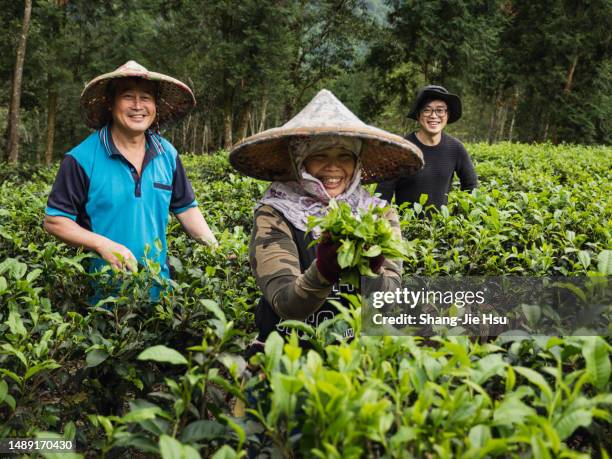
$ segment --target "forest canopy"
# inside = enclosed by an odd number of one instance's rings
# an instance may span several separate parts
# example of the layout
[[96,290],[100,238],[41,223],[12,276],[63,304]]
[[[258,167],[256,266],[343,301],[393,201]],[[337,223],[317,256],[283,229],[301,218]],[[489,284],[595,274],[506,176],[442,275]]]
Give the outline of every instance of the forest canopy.
[[[509,141],[590,144],[609,144],[611,139],[612,97],[612,66],[610,58],[612,3],[605,0],[584,1],[552,0],[525,2],[514,0],[459,0],[419,2],[412,0],[333,0],[321,1],[273,0],[154,0],[144,1],[108,0],[93,2],[82,0],[1,0],[0,24],[5,32],[0,39],[0,73],[5,83],[0,88],[0,121],[5,138],[2,159],[8,159],[12,138],[17,137],[19,150],[13,161],[51,161],[59,158],[88,133],[79,111],[79,96],[86,82],[133,59],[151,70],[163,72],[185,81],[195,91],[197,107],[187,119],[163,132],[181,151],[201,153],[229,147],[244,137],[287,121],[321,88],[329,88],[364,121],[403,135],[415,126],[405,117],[416,89],[425,84],[440,84],[463,97],[464,117],[449,130],[464,141]],[[15,124],[15,96],[19,95],[18,119]],[[22,74],[17,88],[16,70]]]

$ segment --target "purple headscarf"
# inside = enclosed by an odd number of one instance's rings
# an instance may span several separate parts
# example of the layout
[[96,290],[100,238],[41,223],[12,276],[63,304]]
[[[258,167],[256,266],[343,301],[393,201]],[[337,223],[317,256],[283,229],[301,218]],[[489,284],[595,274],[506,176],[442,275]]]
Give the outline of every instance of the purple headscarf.
[[[268,205],[277,210],[299,230],[306,231],[309,216],[323,217],[327,212],[327,207],[331,199],[324,186],[319,180],[307,172],[304,166],[305,159],[312,154],[332,148],[340,148],[351,152],[357,157],[354,173],[347,188],[334,200],[348,203],[356,216],[359,209],[367,209],[374,206],[383,207],[387,205],[385,201],[371,195],[365,188],[360,185],[361,175],[361,167],[360,154],[362,142],[359,138],[336,136],[318,136],[292,139],[289,148],[297,181],[273,182],[266,191],[257,206]],[[320,237],[320,232],[315,228],[312,235],[316,238]]]

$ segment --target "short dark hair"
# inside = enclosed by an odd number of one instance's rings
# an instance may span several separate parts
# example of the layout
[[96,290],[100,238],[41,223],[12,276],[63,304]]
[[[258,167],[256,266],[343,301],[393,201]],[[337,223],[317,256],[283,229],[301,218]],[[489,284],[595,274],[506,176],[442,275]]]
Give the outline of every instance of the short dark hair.
[[417,113],[420,113],[424,107],[432,101],[437,100],[442,100],[447,105],[447,109],[448,113],[450,113],[450,109],[448,106],[449,104],[445,101],[438,97],[432,96],[430,97],[424,98],[418,106],[417,109]]
[[157,102],[158,96],[158,91],[159,87],[158,82],[137,77],[127,77],[123,78],[114,79],[110,80],[106,87],[106,98],[111,106],[114,102],[120,83],[127,81],[133,81],[141,85],[150,86],[152,89],[151,94],[154,98],[155,102]]

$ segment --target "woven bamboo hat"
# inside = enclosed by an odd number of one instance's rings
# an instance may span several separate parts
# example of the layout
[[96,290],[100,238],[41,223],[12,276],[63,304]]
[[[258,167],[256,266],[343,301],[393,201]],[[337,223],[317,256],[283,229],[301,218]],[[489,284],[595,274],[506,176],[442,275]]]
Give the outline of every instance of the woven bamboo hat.
[[196,101],[193,93],[187,85],[176,79],[160,73],[148,71],[145,67],[132,60],[130,60],[112,72],[101,75],[88,82],[81,95],[80,102],[86,125],[91,128],[99,129],[110,121],[111,114],[107,108],[112,104],[109,99],[107,87],[112,80],[131,77],[140,78],[156,82],[158,87],[156,96],[157,114],[157,120],[160,125],[180,119],[195,107]]
[[289,151],[289,141],[297,137],[318,136],[338,136],[357,137],[363,141],[360,155],[362,167],[362,183],[371,183],[411,174],[421,169],[424,163],[422,153],[418,147],[401,137],[366,124],[358,118],[329,91],[324,89],[319,92],[303,110],[281,127],[270,129],[245,139],[234,147],[230,153],[230,162],[233,167],[244,174],[259,179],[273,181],[289,181],[295,179]]

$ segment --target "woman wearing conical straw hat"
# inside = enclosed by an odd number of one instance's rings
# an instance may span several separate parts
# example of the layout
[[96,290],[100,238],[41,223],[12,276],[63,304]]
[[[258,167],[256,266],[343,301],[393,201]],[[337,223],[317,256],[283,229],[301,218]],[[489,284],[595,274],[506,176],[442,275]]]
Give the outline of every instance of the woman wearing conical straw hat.
[[[277,325],[284,319],[302,320],[314,326],[335,315],[336,309],[329,300],[336,299],[349,287],[338,285],[341,272],[337,260],[337,246],[323,241],[313,248],[308,245],[320,235],[307,231],[308,216],[325,216],[330,199],[347,203],[354,213],[375,206],[385,207],[386,202],[371,195],[362,185],[413,173],[423,166],[422,154],[416,146],[400,137],[363,123],[329,91],[322,89],[299,114],[282,126],[250,137],[234,147],[230,154],[230,161],[234,168],[254,178],[273,181],[256,207],[249,253],[251,266],[262,295],[255,313],[260,345],[272,331],[286,332]],[[379,257],[370,268],[381,276],[384,290],[400,287],[401,264]],[[391,209],[385,214],[401,239],[397,216]]]

